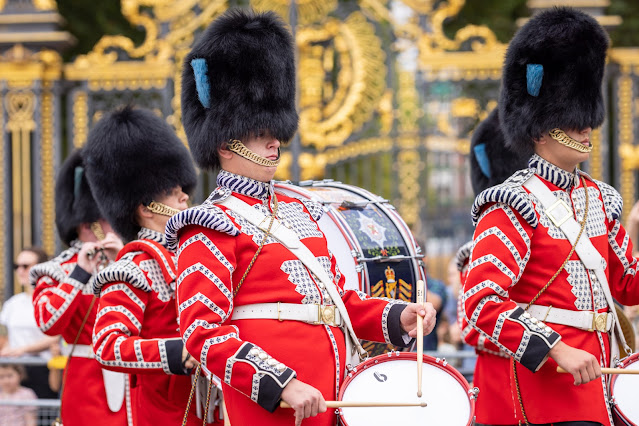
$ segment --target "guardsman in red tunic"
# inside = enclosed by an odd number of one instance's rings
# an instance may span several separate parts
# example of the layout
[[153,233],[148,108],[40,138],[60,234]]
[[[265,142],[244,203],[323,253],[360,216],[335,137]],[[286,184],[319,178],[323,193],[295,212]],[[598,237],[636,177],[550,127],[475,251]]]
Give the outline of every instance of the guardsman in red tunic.
[[[476,352],[481,355],[476,365],[473,383],[480,391],[478,398],[486,399],[485,395],[490,395],[490,404],[477,403],[475,413],[477,422],[484,424],[517,424],[510,387],[503,385],[509,381],[509,355],[498,347],[494,345],[464,320],[463,306],[459,304],[459,324],[463,338],[474,343]],[[472,186],[476,196],[488,188],[502,183],[516,171],[527,167],[527,159],[506,147],[497,107],[474,131],[471,139],[470,164]],[[458,250],[456,257],[457,265],[461,275],[462,284],[467,274],[472,243],[471,241]]]
[[[387,299],[375,299],[357,291],[344,291],[344,282],[317,222],[323,211],[321,205],[274,194],[272,181],[280,156],[280,141],[289,141],[296,131],[298,118],[295,108],[295,66],[292,37],[279,17],[271,12],[260,14],[232,9],[214,21],[187,57],[184,65],[182,103],[184,124],[190,147],[198,164],[204,168],[221,168],[217,181],[218,187],[203,204],[180,213],[169,220],[166,230],[168,240],[178,248],[177,299],[181,331],[186,347],[205,369],[223,379],[224,397],[231,425],[300,425],[304,419],[304,425],[334,425],[337,420],[333,410],[326,412],[325,400],[336,399],[348,359],[345,344],[344,320],[335,304],[341,301],[346,306],[355,334],[364,339],[406,346],[416,335],[417,311],[425,315],[424,330],[429,333],[434,325],[434,311],[430,303],[425,307]],[[302,244],[308,248],[308,257],[296,251]],[[288,402],[295,410],[279,408],[280,401]]]
[[[168,250],[163,230],[169,217],[187,207],[188,194],[197,182],[190,154],[165,121],[148,110],[125,107],[108,114],[98,122],[89,135],[85,150],[86,175],[100,209],[116,231],[128,241],[118,255],[117,261],[100,272],[94,280],[94,291],[100,295],[97,318],[93,334],[93,348],[97,359],[105,368],[130,374],[133,400],[133,417],[136,426],[180,425],[184,415],[191,386],[190,372],[194,365],[183,346],[178,329],[175,295],[176,268],[174,254]],[[202,424],[193,411],[190,415],[189,424]]]
[[[556,8],[533,17],[516,35],[508,48],[504,68],[499,113],[507,145],[524,155],[532,155],[527,168],[514,174],[502,184],[485,190],[476,198],[472,211],[476,227],[463,294],[463,311],[468,343],[508,354],[512,360],[507,364],[483,351],[479,352],[476,373],[477,381],[501,380],[503,386],[510,389],[512,402],[503,409],[515,411],[512,422],[493,416],[492,424],[512,424],[611,425],[612,419],[608,403],[607,378],[601,375],[601,368],[610,366],[617,356],[615,339],[624,339],[616,323],[613,297],[624,304],[639,304],[639,280],[636,276],[637,260],[632,257],[632,245],[620,222],[622,205],[621,197],[611,186],[593,179],[576,167],[588,159],[592,146],[589,134],[604,120],[604,107],[601,89],[608,39],[604,30],[587,14],[569,8]],[[499,398],[504,393],[491,394],[480,389],[477,412],[501,409]],[[571,374],[557,373],[558,365]]]
[[[95,359],[91,346],[91,339],[97,308],[93,295],[92,279],[99,262],[114,259],[123,244],[102,216],[94,200],[85,177],[81,151],[75,150],[63,163],[57,177],[55,190],[56,200],[56,224],[60,238],[70,247],[51,260],[34,266],[30,273],[30,279],[35,288],[33,299],[36,323],[44,333],[54,336],[61,335],[66,343],[67,354],[74,348],[65,368],[61,402],[61,420],[65,426],[104,425],[127,425],[127,409],[130,403],[126,375],[105,370]],[[98,254],[89,259],[88,252],[99,250]]]

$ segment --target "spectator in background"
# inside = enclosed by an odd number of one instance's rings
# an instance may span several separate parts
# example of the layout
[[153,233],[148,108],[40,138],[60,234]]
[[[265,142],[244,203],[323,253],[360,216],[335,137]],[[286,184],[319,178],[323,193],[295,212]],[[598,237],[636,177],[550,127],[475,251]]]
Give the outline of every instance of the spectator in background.
[[14,295],[5,302],[0,313],[0,323],[7,328],[7,342],[0,350],[0,357],[39,356],[43,358],[43,365],[29,366],[25,367],[28,379],[22,384],[34,390],[38,398],[56,398],[57,394],[48,387],[48,369],[45,364],[50,357],[49,347],[53,343],[58,341],[58,337],[49,337],[42,333],[37,326],[34,317],[34,310],[32,302],[33,289],[29,282],[29,273],[32,266],[47,261],[47,254],[39,247],[30,247],[22,250],[18,255],[14,266],[18,282],[22,287],[23,292]]
[[[15,401],[20,400],[36,400],[37,398],[33,390],[20,385],[21,381],[25,379],[26,373],[25,368],[20,365],[0,365],[0,401],[9,400]],[[36,426],[36,406],[0,405],[0,426]]]

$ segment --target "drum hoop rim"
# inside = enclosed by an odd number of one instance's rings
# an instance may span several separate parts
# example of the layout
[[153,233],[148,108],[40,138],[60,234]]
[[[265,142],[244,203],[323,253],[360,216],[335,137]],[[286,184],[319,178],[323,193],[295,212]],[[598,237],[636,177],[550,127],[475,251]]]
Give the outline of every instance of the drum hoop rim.
[[[619,368],[625,368],[634,363],[639,362],[639,352],[628,356],[624,358],[619,361],[620,363]],[[610,391],[611,395],[612,395],[614,388],[614,386],[617,380],[620,376],[619,374],[614,374],[610,382]]]
[[[443,365],[437,362],[437,358],[424,354],[424,362],[437,367],[446,372],[453,373],[451,374],[465,390],[465,394],[468,400],[470,408],[470,416],[468,420],[467,426],[474,424],[475,412],[475,399],[471,397],[470,392],[473,389],[468,382],[460,372],[449,364]],[[393,353],[389,357],[389,353],[382,354],[368,359],[360,364],[370,363],[375,360],[379,359],[379,363],[387,362],[400,359],[401,360],[416,358],[416,352],[401,352],[397,353]],[[351,377],[351,372],[347,377],[340,385],[340,390],[338,396],[338,400],[342,400],[344,392],[350,382],[358,375],[362,373],[365,369],[359,369]],[[338,408],[339,417],[344,417],[343,408]],[[343,425],[348,426],[348,424],[344,421]]]
[[[625,368],[634,363],[639,362],[639,353],[635,353],[620,360],[620,368]],[[619,416],[624,421],[629,423],[627,424],[633,424],[631,419],[627,418],[624,412],[619,407],[617,403],[612,404],[612,408],[615,414]],[[621,376],[617,374],[613,376],[610,385],[610,395],[614,398],[614,387],[618,378]]]

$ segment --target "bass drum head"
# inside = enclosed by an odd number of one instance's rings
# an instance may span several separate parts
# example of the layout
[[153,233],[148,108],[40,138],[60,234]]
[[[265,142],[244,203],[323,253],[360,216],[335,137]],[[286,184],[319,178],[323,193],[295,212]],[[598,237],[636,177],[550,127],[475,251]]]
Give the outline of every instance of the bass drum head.
[[349,374],[342,387],[339,399],[343,401],[400,402],[427,402],[427,407],[374,407],[359,408],[355,407],[339,409],[341,424],[345,426],[384,426],[398,424],[406,426],[421,425],[436,425],[465,426],[473,424],[474,414],[474,402],[469,395],[470,387],[461,374],[445,363],[425,355],[422,367],[422,397],[417,397],[416,353],[396,353],[382,355],[368,360],[358,366],[356,371]]
[[[306,182],[298,186],[288,183],[275,183],[276,191],[295,198],[311,200],[322,203],[326,212],[320,219],[318,223],[328,242],[328,247],[336,258],[339,269],[346,279],[344,288],[362,291],[373,297],[383,297],[410,302],[415,300],[414,285],[419,278],[425,281],[425,273],[418,248],[407,225],[388,201],[361,188],[328,180],[320,181]],[[362,344],[371,356],[401,349],[391,345],[363,341]]]
[[[611,384],[611,393],[614,399],[613,411],[614,411],[616,425],[639,425],[639,404],[637,404],[637,389],[639,382],[639,376],[632,374],[622,374],[613,376]],[[639,370],[639,354],[634,354],[621,361],[621,368],[633,370]]]

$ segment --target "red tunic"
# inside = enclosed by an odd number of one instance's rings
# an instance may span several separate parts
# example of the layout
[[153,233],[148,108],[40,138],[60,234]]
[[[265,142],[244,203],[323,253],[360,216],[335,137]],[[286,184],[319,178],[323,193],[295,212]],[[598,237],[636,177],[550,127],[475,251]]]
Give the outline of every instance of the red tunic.
[[[181,425],[191,387],[191,379],[181,366],[183,344],[179,336],[175,300],[175,256],[163,246],[164,235],[144,228],[139,235],[140,239],[129,243],[121,250],[115,263],[106,268],[97,275],[94,286],[96,293],[100,293],[99,306],[93,337],[93,345],[97,360],[108,369],[130,373],[133,393],[133,415],[136,426]],[[192,405],[188,424],[201,425],[202,421],[195,416],[195,404]]]
[[[223,379],[224,396],[232,425],[294,425],[294,416],[291,410],[278,408],[282,389],[295,377],[319,389],[327,401],[336,399],[346,363],[344,335],[340,328],[327,325],[317,325],[291,320],[251,319],[231,320],[234,307],[258,303],[333,304],[327,291],[313,278],[299,259],[270,236],[237,294],[233,294],[265,234],[238,215],[215,203],[231,194],[267,214],[266,203],[272,195],[272,185],[222,171],[218,176],[218,188],[203,205],[189,209],[173,217],[166,226],[169,244],[179,244],[177,293],[181,332],[189,352],[198,358],[204,367]],[[398,318],[406,304],[384,299],[373,299],[360,292],[343,290],[344,280],[336,266],[336,260],[328,250],[326,240],[316,222],[322,212],[321,205],[278,195],[278,218],[294,231],[315,256],[334,282],[348,310],[356,335],[364,339],[405,346]],[[304,425],[333,425],[337,419],[332,409],[326,413],[304,420]]]
[[[492,343],[488,339],[469,324],[464,314],[461,294],[458,300],[458,318],[459,326],[462,331],[461,337],[467,342],[472,342],[478,355],[473,378],[473,386],[480,389],[475,408],[475,415],[478,423],[496,425],[513,425],[518,423],[516,415],[516,393],[511,392],[510,381],[510,355]],[[468,272],[469,262],[472,246],[472,240],[459,249],[456,255],[457,268],[460,272],[461,283],[465,283]]]
[[[30,273],[31,282],[35,285],[33,300],[36,323],[43,332],[52,336],[61,335],[69,347],[77,340],[77,345],[91,345],[91,337],[97,311],[97,300],[88,314],[93,297],[93,290],[90,281],[91,275],[77,266],[77,255],[83,243],[76,241],[71,247],[50,261],[34,266]],[[66,366],[66,379],[61,400],[62,420],[65,426],[83,426],[89,424],[97,426],[118,425],[127,424],[127,406],[131,404],[128,397],[119,412],[111,412],[107,403],[102,366],[94,359],[84,357],[72,356]],[[86,315],[87,319],[85,325],[79,330]]]
[[[605,366],[610,364],[609,333],[593,332],[569,326],[543,322],[530,317],[516,302],[526,304],[534,298],[561,266],[572,247],[561,230],[550,222],[535,198],[522,185],[534,172],[559,197],[574,209],[578,222],[583,219],[585,204],[585,188],[575,174],[564,171],[535,155],[530,162],[530,169],[518,172],[503,184],[489,189],[478,196],[473,207],[474,218],[477,222],[468,275],[464,284],[463,305],[464,337],[469,344],[495,352],[503,352],[515,358],[525,412],[531,424],[581,420],[608,424],[612,422],[607,404],[606,377],[574,387],[572,375],[556,373],[557,364],[548,357],[548,352],[561,339],[568,345],[590,352]],[[589,197],[589,207],[585,232],[606,262],[606,272],[613,297],[623,304],[639,304],[639,282],[636,278],[637,261],[632,256],[632,246],[620,222],[621,198],[613,188],[578,171],[577,176],[585,176]],[[585,269],[577,254],[573,254],[553,283],[542,293],[534,304],[576,311],[607,312],[609,308],[600,285],[593,273]],[[475,385],[495,381],[495,374],[503,379],[509,376],[509,383],[501,383],[503,388],[511,390],[510,398],[504,392],[490,393],[481,388],[477,404],[477,422],[495,424],[513,424],[511,412],[517,411],[516,420],[522,420],[510,363],[502,358],[488,355],[479,350]],[[495,410],[496,404],[507,404],[509,399],[512,405],[503,410]]]

